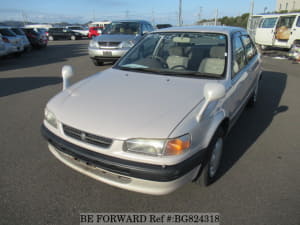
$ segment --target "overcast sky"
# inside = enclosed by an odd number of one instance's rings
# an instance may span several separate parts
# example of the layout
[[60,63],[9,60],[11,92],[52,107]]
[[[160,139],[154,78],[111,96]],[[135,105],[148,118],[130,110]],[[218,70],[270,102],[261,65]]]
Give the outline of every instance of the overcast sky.
[[[79,23],[85,23],[92,20],[106,20],[127,19],[145,19],[157,23],[170,23],[175,25],[177,23],[179,0],[63,0],[49,0],[45,1],[37,0],[8,0],[1,1],[0,16],[0,21],[9,20],[22,20],[25,18],[26,21],[48,23],[60,22]],[[249,12],[251,0],[182,0],[182,6],[183,20],[184,24],[194,24],[199,18],[204,19],[213,18],[218,7],[219,17],[228,16],[236,16],[244,13]],[[254,13],[262,13],[267,6],[267,11],[274,11],[276,6],[276,0],[254,0],[255,4]]]

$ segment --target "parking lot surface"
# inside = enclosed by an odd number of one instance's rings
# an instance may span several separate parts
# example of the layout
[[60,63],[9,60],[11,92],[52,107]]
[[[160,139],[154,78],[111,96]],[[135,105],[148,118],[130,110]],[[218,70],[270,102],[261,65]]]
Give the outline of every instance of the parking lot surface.
[[245,225],[300,225],[300,166],[300,140],[299,136],[300,126],[300,103],[299,98],[300,76],[299,72],[300,64],[295,64],[285,59],[276,59],[269,56],[262,57],[264,70],[257,105],[252,109],[245,110],[227,138],[225,145],[225,152],[218,180],[208,188],[203,188],[191,183],[166,196],[153,196],[130,192],[109,186],[78,173],[67,167],[53,157],[40,133],[40,128],[43,118],[44,108],[48,100],[62,89],[61,67],[66,64],[74,66],[75,72],[74,82],[85,78],[99,71],[109,68],[111,64],[99,67],[93,65],[87,54],[88,39],[78,41],[52,41],[47,48],[30,52],[16,58],[9,58],[0,60],[0,169],[0,225],[61,225],[79,224],[79,213],[92,212],[100,213],[107,212],[216,212],[221,214],[221,224],[232,225],[240,224]]

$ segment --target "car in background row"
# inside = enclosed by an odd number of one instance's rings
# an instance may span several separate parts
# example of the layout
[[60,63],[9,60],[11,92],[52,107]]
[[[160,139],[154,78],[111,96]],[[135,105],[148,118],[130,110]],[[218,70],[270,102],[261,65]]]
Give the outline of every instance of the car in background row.
[[82,34],[82,37],[88,37],[89,31],[90,30],[81,26],[66,26],[66,29],[73,30],[71,31],[76,32]]
[[114,21],[107,26],[102,33],[102,35],[96,37],[90,41],[88,49],[89,51],[89,55],[95,65],[99,66],[106,62],[114,62],[123,55],[145,34],[150,32],[154,30],[150,22],[142,20],[122,20],[118,21]]
[[17,36],[18,37],[21,39],[22,43],[23,47],[24,45],[24,50],[26,51],[30,51],[32,47],[26,35],[22,29],[20,28],[11,28],[11,29]]
[[36,28],[25,28],[21,29],[23,30],[30,42],[32,46],[32,47],[37,48],[42,48],[47,46],[48,42],[48,40],[46,36],[46,33],[42,32],[38,32],[37,33]]
[[2,35],[2,39],[7,45],[8,54],[14,54],[18,56],[21,55],[24,50],[24,46],[21,38],[16,35],[11,29],[10,27],[2,26],[0,26],[0,34]]
[[7,49],[5,41],[2,39],[2,35],[0,33],[0,57],[3,56],[7,55]]
[[81,33],[75,32],[69,29],[63,28],[49,28],[48,31],[48,40],[52,41],[55,40],[61,39],[74,40],[81,39],[83,35]]
[[104,28],[102,27],[90,27],[89,29],[88,38],[90,38],[90,39],[95,37],[101,35]]

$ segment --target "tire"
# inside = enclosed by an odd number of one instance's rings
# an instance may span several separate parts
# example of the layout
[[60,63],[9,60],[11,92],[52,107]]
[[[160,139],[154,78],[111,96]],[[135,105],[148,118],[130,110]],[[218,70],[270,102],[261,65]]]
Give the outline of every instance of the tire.
[[73,35],[69,38],[72,40],[76,40],[76,36],[74,35]]
[[102,66],[103,64],[103,62],[99,60],[95,59],[92,59],[93,62],[95,66]]
[[50,41],[54,41],[54,37],[53,36],[49,36],[48,39]]
[[247,107],[254,107],[257,101],[258,91],[259,93],[259,87],[260,81],[258,81],[254,91],[253,92],[247,104]]
[[224,145],[224,131],[222,128],[218,128],[218,129],[215,133],[207,149],[207,151],[206,156],[204,160],[202,169],[199,174],[195,182],[196,183],[201,186],[208,186],[213,183],[216,179],[221,163],[222,156]]

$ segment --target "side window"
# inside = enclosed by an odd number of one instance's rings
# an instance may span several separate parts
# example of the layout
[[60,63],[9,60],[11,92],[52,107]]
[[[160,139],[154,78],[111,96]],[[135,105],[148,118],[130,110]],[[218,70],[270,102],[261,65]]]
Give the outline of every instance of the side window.
[[300,27],[300,17],[299,15],[296,26],[299,27]]
[[249,36],[245,35],[241,36],[241,39],[243,43],[244,49],[245,47],[245,52],[246,58],[248,62],[257,54],[257,51],[255,46]]
[[145,25],[147,25],[147,29],[150,33],[151,31],[152,33],[153,29],[152,25],[148,24]]
[[266,18],[263,20],[262,21],[260,25],[260,28],[274,28],[277,21],[278,17],[273,17],[275,18]]
[[234,39],[233,40],[233,55],[232,66],[233,70],[232,73],[232,77],[234,77],[243,69],[246,64],[246,60],[245,53],[244,49],[243,44],[239,35],[235,35]]
[[146,26],[143,22],[142,27],[142,34],[145,34],[143,33],[148,31]]

